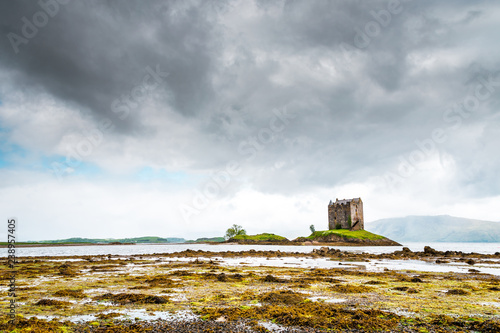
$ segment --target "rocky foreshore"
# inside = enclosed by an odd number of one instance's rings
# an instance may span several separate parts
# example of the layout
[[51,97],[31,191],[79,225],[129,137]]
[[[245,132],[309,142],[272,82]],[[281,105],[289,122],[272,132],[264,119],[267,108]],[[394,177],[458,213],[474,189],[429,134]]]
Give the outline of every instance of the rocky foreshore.
[[[110,332],[328,332],[477,332],[489,333],[500,331],[499,289],[499,276],[483,273],[473,269],[474,265],[499,265],[500,253],[490,254],[465,253],[458,251],[437,251],[428,246],[416,253],[404,247],[392,253],[377,254],[343,251],[328,247],[323,247],[307,253],[272,251],[213,252],[188,250],[175,253],[160,253],[148,255],[111,255],[68,257],[18,257],[16,274],[18,313],[17,321],[10,325],[6,319],[0,319],[0,332]],[[418,272],[406,269],[369,271],[354,262],[367,262],[373,259],[400,260],[421,260],[433,263],[448,263],[467,267],[463,273],[441,272]],[[309,266],[264,266],[258,263],[274,257],[286,262],[310,262]],[[315,262],[337,262],[334,268],[316,268]],[[10,272],[0,272],[0,284],[6,286],[10,278]],[[9,302],[6,293],[0,297],[0,302]],[[263,260],[245,260],[246,257],[259,257]],[[49,316],[54,320],[36,319]],[[225,264],[220,258],[231,258]],[[2,258],[0,264],[6,264],[6,258]]]
[[[298,252],[291,252],[276,250],[256,250],[252,249],[243,251],[215,251],[193,250],[189,249],[177,252],[167,253],[157,253],[145,255],[112,255],[113,258],[121,258],[125,260],[132,260],[135,258],[152,257],[150,258],[203,257],[207,258],[216,257],[230,258],[241,257],[264,257],[268,258],[279,257],[300,257],[304,258],[311,257],[322,257],[339,258],[353,260],[378,259],[394,259],[453,260],[464,261],[468,259],[479,259],[500,258],[500,252],[496,252],[491,254],[484,254],[471,252],[453,251],[438,251],[428,246],[424,246],[424,251],[412,251],[408,248],[403,246],[401,250],[396,250],[390,253],[372,253],[345,251],[326,246],[324,246],[319,249],[313,249],[310,253]],[[78,259],[82,259],[91,262],[107,256],[71,256],[71,258]],[[25,257],[28,259],[38,260],[47,259],[59,259],[62,257],[42,256],[35,257]]]
[[429,246],[425,246],[423,251],[411,251],[408,247],[404,247],[400,250],[397,250],[391,253],[376,254],[360,253],[353,253],[328,247],[323,247],[319,249],[314,249],[311,253],[321,256],[328,256],[333,257],[338,256],[345,257],[343,256],[352,257],[374,259],[418,259],[441,258],[500,258],[500,252],[496,252],[493,254],[483,254],[471,252],[470,253],[459,251],[437,251]]

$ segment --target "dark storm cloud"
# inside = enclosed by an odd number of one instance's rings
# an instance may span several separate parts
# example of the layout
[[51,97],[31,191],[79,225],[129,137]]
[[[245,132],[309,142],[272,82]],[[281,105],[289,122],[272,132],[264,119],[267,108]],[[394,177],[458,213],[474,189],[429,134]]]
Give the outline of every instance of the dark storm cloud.
[[[213,25],[209,22],[210,6],[184,2],[151,1],[146,5],[141,1],[84,1],[72,1],[67,4],[59,4],[55,1],[41,1],[51,4],[55,15],[49,18],[48,23],[38,28],[36,34],[25,28],[25,32],[29,32],[26,43],[19,43],[17,38],[14,43],[6,37],[10,32],[24,38],[23,30],[26,18],[32,25],[37,18],[33,17],[43,9],[37,1],[2,1],[0,11],[1,30],[2,38],[0,44],[2,59],[0,66],[5,70],[11,71],[11,77],[15,86],[35,91],[45,91],[64,102],[73,103],[99,117],[116,117],[111,110],[111,105],[114,100],[127,93],[146,75],[148,66],[154,69],[159,65],[160,70],[169,73],[168,82],[161,87],[163,93],[170,92],[173,96],[172,102],[178,112],[189,115],[195,115],[202,104],[210,100],[213,94],[210,83],[211,59],[217,50],[210,43]],[[119,129],[130,128],[140,119],[131,117],[124,122],[116,122]]]
[[[118,119],[111,109],[111,103],[140,82],[149,66],[153,68],[157,65],[169,75],[153,96],[155,108],[169,108],[182,115],[193,130],[189,137],[177,138],[184,143],[182,147],[169,147],[176,153],[187,157],[193,170],[211,170],[223,167],[231,159],[241,161],[245,168],[247,180],[261,190],[283,192],[300,191],[309,186],[333,186],[342,182],[361,181],[397,169],[400,155],[404,157],[417,147],[415,141],[429,139],[434,128],[451,126],[443,120],[443,109],[461,100],[475,84],[478,75],[486,75],[498,69],[495,25],[491,17],[498,9],[489,2],[458,1],[451,3],[424,1],[257,1],[255,9],[248,2],[121,1],[74,1],[60,7],[60,11],[26,44],[19,45],[19,52],[15,53],[8,38],[2,38],[0,68],[10,76],[12,88],[47,92],[61,101],[87,110],[97,119],[105,116]],[[462,128],[450,132],[449,140],[436,146],[438,153],[452,155],[461,171],[474,155],[480,172],[470,171],[467,176],[458,176],[457,182],[491,178],[498,163],[485,162],[494,147],[484,144],[485,153],[475,154],[478,146],[472,142],[461,145],[454,139],[473,125],[498,124],[497,109],[500,89],[497,89],[473,116],[463,120]],[[41,7],[34,1],[0,1],[1,35],[22,31],[24,16],[31,20]],[[289,109],[296,117],[251,159],[247,149],[238,149],[268,126],[274,110]],[[149,113],[133,113],[117,128],[124,134],[134,136]],[[489,128],[473,140],[492,142],[498,138],[499,133]],[[499,193],[497,182],[477,182],[491,185],[488,193]]]

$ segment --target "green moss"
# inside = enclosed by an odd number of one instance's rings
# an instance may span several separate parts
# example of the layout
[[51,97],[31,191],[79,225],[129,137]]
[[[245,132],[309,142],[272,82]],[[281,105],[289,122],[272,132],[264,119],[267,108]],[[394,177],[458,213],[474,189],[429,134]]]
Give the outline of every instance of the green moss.
[[285,237],[269,233],[261,233],[263,234],[251,235],[238,235],[231,238],[233,240],[244,240],[263,241],[280,241],[287,240],[287,238]]
[[352,231],[345,229],[339,229],[335,230],[316,231],[306,238],[313,240],[317,238],[324,237],[332,234],[340,236],[345,238],[364,239],[375,240],[380,239],[384,239],[384,237],[364,230],[360,230]]

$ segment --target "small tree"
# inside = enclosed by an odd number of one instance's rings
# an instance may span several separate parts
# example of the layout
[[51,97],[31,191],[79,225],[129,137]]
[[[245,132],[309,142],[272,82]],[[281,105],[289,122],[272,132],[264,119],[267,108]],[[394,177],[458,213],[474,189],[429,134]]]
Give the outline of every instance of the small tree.
[[316,231],[314,225],[310,225],[310,228],[309,226],[311,233],[314,233]]
[[231,238],[237,235],[246,235],[246,231],[241,226],[234,224],[233,225],[233,226],[227,229],[225,236],[225,238],[226,240]]
[[350,215],[348,218],[348,226],[350,230],[352,226],[352,220]]

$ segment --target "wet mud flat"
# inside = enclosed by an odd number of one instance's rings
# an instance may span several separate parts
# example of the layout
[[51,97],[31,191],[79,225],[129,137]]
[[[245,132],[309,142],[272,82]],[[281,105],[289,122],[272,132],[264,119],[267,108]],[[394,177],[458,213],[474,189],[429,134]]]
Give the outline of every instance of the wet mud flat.
[[[374,255],[346,252],[325,248],[309,253],[286,253],[291,257],[334,260],[343,263],[376,259],[394,259],[423,260],[465,264],[471,267],[467,273],[418,272],[409,270],[368,271],[360,267],[347,265],[328,269],[300,267],[238,266],[225,265],[220,258],[258,257],[263,259],[281,257],[284,253],[267,251],[221,252],[186,251],[178,253],[135,256],[52,257],[18,258],[16,278],[18,316],[14,324],[9,324],[6,318],[0,319],[0,332],[257,332],[373,332],[500,332],[500,276],[476,272],[475,265],[499,264],[500,254],[485,255],[438,252],[428,248],[424,252],[398,251],[391,254]],[[9,302],[7,296],[8,272],[0,272],[0,305],[6,309]]]

